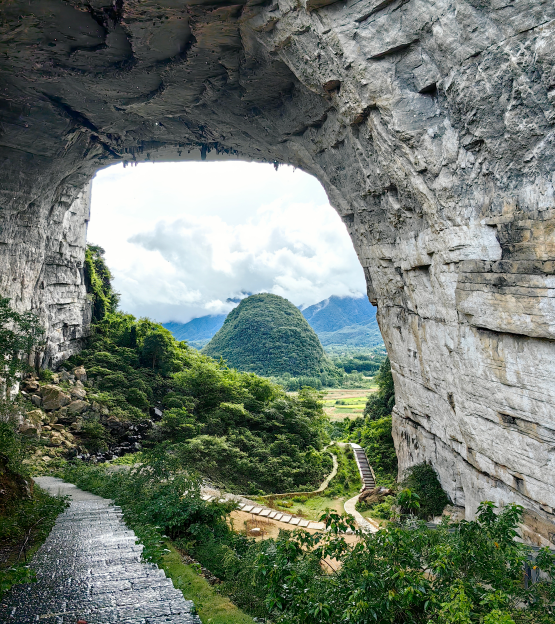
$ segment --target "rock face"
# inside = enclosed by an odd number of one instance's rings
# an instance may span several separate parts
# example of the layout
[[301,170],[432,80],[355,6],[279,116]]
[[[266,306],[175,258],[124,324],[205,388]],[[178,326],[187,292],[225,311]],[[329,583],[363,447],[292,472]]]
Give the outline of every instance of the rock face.
[[367,276],[369,300],[378,305],[378,319],[392,362],[397,398],[393,427],[402,470],[416,461],[431,460],[455,505],[464,506],[470,518],[481,499],[525,505],[529,537],[539,542],[554,541],[555,497],[555,307],[554,168],[555,4],[546,0],[485,1],[471,0],[297,0],[225,2],[108,0],[14,0],[1,8],[0,154],[1,166],[0,292],[21,309],[37,310],[48,328],[49,343],[43,361],[54,365],[79,347],[90,317],[82,273],[90,177],[109,163],[233,157],[296,165],[319,178],[346,224]]

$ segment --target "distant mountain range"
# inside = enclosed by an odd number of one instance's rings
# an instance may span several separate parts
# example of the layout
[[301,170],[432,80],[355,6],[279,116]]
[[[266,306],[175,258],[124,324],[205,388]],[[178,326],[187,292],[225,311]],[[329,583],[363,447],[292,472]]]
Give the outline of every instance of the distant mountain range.
[[220,315],[213,315],[205,316],[193,319],[185,324],[177,322],[164,323],[163,326],[170,331],[177,340],[186,340],[192,346],[199,349],[206,345],[222,326],[227,316],[225,313]]
[[[383,342],[376,319],[375,309],[365,296],[359,298],[334,296],[304,309],[302,313],[319,338],[324,347],[370,348],[383,344]],[[223,314],[199,317],[184,324],[176,322],[171,322],[163,324],[179,340],[186,340],[192,346],[199,349],[205,346],[223,325],[227,315]]]

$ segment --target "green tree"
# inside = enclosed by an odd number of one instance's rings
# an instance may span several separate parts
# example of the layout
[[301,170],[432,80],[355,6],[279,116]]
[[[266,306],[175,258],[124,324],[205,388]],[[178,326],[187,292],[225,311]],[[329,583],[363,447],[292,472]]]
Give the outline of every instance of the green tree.
[[112,275],[105,261],[104,256],[105,252],[103,248],[96,245],[88,244],[85,253],[84,269],[85,283],[87,291],[91,296],[93,305],[92,316],[93,322],[102,320],[107,315],[116,311],[119,300],[119,294],[114,291],[111,283]]
[[389,357],[387,357],[382,364],[376,377],[376,381],[378,386],[378,391],[369,397],[364,411],[364,416],[372,420],[376,420],[390,415],[395,403],[395,399],[394,386]]
[[34,350],[39,344],[44,332],[40,325],[37,316],[29,312],[19,313],[11,308],[9,298],[0,297],[0,360],[2,364],[0,375],[7,387],[11,386],[17,377],[31,369],[29,362]]
[[158,371],[164,374],[171,372],[174,352],[174,340],[169,331],[157,329],[146,335],[143,341],[141,353],[141,359],[144,363],[148,363],[154,371]]

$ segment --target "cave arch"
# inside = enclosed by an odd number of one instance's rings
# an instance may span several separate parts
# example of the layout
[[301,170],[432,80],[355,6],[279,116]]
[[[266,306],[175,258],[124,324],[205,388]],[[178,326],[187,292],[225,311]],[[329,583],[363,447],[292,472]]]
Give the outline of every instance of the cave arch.
[[397,397],[393,426],[401,468],[422,460],[432,461],[449,495],[472,516],[480,500],[517,501],[527,508],[527,536],[539,543],[553,542],[555,511],[554,266],[553,129],[555,5],[547,0],[503,3],[468,0],[188,0],[12,0],[1,5],[0,138],[1,173],[0,291],[22,309],[37,310],[49,330],[48,356],[55,362],[72,353],[87,332],[89,313],[81,273],[88,206],[88,182],[96,170],[113,162],[237,157],[295,165],[318,177],[348,228],[367,277],[369,299],[378,305],[378,317],[393,366]]

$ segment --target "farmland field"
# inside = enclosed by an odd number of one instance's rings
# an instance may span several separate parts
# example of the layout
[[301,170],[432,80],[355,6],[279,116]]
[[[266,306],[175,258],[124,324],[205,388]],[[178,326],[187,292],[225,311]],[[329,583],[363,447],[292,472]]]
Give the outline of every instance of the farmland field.
[[324,399],[324,408],[331,420],[342,420],[345,418],[355,418],[362,415],[368,396],[373,392],[377,391],[377,387],[372,387],[369,389],[329,389],[326,393]]

